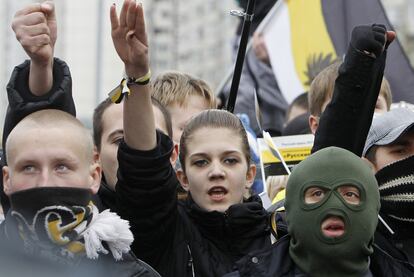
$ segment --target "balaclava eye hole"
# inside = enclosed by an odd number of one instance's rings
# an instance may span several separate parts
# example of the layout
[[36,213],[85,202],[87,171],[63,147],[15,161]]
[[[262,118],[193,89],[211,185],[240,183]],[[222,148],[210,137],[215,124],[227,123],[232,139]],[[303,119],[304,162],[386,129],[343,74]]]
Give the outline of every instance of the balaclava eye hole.
[[301,193],[302,197],[301,201],[303,206],[303,209],[307,210],[310,209],[318,208],[319,206],[323,205],[330,196],[332,192],[330,187],[323,183],[313,182],[308,183],[310,184],[305,184],[302,189]]
[[330,198],[332,194],[336,195],[343,203],[347,207],[352,210],[360,210],[365,202],[366,195],[365,191],[363,187],[360,183],[355,180],[348,180],[337,180],[336,184],[329,184],[322,182],[316,182],[314,181],[304,184],[302,188],[301,193],[302,198],[300,199],[301,205],[304,210],[312,210],[317,208],[321,206]]
[[361,193],[362,195],[360,188],[352,184],[344,184],[337,187],[336,191],[339,195],[347,204],[356,206],[361,204]]

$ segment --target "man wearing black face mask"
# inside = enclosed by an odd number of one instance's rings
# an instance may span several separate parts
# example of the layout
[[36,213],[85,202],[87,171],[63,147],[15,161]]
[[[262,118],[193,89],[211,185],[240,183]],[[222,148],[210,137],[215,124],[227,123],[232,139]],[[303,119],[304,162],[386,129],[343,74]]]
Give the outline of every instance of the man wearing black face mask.
[[380,214],[385,222],[379,225],[376,237],[376,242],[394,256],[414,263],[414,112],[403,108],[399,108],[375,117],[368,135],[366,143],[363,151],[363,155],[370,164],[376,175],[379,187],[381,204]]

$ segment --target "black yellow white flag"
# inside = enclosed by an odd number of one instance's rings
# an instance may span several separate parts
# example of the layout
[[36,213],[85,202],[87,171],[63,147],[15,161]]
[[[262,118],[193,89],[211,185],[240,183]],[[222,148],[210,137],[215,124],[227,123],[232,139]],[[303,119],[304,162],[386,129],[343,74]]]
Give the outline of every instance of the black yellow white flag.
[[[301,93],[308,90],[311,81],[319,71],[339,57],[345,55],[349,42],[352,29],[357,25],[378,23],[386,25],[389,30],[393,29],[379,0],[278,0],[260,27],[265,38],[273,70],[280,89],[288,102],[292,100]],[[389,81],[392,89],[394,102],[403,101],[414,103],[414,71],[398,40],[389,47],[385,75]]]

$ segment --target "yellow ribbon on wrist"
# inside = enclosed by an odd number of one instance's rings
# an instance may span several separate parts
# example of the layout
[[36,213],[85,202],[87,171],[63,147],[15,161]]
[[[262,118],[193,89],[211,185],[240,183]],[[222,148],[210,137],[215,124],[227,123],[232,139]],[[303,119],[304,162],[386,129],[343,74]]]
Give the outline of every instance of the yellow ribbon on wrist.
[[146,85],[150,82],[151,76],[151,71],[149,70],[146,74],[138,78],[129,77],[125,78],[122,79],[119,85],[112,90],[108,95],[111,100],[111,102],[116,103],[116,104],[121,103],[125,95],[129,96],[131,92],[128,86],[135,85]]

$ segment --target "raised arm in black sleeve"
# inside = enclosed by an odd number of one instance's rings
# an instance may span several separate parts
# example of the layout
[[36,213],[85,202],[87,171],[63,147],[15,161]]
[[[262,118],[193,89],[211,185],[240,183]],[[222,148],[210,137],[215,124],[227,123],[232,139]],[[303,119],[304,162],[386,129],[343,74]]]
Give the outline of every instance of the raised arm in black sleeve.
[[329,146],[336,146],[349,150],[357,155],[361,156],[367,135],[370,127],[384,72],[386,56],[386,51],[384,51],[385,37],[385,27],[378,25],[362,26],[356,27],[353,31],[351,42],[343,63],[339,68],[338,77],[336,80],[332,99],[322,114],[316,134],[312,153]]
[[19,121],[29,114],[42,109],[58,109],[69,113],[76,116],[76,112],[74,102],[72,96],[72,81],[69,68],[65,62],[57,58],[54,58],[53,69],[53,86],[49,92],[42,96],[36,96],[31,93],[28,84],[30,61],[28,60],[21,64],[15,67],[13,71],[7,87],[8,98],[9,104],[5,120],[3,132],[3,140],[2,144],[4,149],[5,142],[10,132]]

